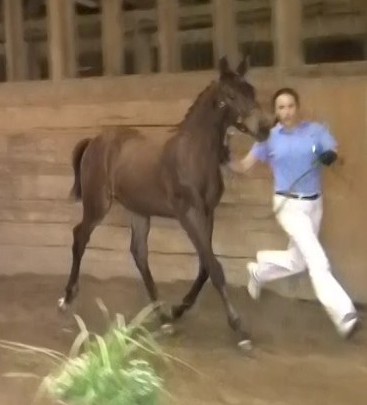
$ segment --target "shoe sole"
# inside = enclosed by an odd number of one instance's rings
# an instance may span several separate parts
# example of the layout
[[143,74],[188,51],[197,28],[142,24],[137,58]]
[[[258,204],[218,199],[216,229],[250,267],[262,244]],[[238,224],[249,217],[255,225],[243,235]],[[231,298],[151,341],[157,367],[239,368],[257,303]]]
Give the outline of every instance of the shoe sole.
[[347,333],[344,334],[343,337],[345,340],[349,340],[353,338],[357,332],[361,329],[361,322],[357,319],[356,321]]

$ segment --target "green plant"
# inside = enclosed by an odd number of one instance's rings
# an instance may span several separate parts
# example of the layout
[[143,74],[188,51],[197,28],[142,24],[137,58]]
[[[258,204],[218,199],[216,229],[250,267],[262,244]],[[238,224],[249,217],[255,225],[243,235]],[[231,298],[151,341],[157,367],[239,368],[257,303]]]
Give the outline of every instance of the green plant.
[[[160,348],[153,336],[142,324],[152,312],[154,308],[150,307],[143,309],[128,325],[123,316],[118,313],[112,322],[106,308],[100,300],[99,305],[108,321],[108,331],[102,336],[89,331],[80,316],[75,315],[80,331],[72,346],[69,356],[47,349],[42,349],[13,342],[0,341],[0,346],[19,351],[27,351],[45,354],[57,364],[56,369],[43,379],[39,393],[46,393],[64,405],[158,405],[162,394],[164,381],[159,375],[158,370],[160,364],[170,358]],[[10,376],[17,376],[14,372]]]

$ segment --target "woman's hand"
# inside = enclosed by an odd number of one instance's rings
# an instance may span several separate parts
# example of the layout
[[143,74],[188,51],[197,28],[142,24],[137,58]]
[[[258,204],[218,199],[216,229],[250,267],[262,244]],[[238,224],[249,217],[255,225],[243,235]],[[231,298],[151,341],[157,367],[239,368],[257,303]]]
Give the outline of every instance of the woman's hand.
[[239,160],[237,160],[231,156],[229,161],[226,165],[234,172],[242,174],[246,172],[251,168],[253,167],[257,160],[256,159],[250,152],[243,159]]
[[244,173],[243,167],[241,163],[241,160],[230,160],[227,164],[230,170],[236,173]]
[[320,162],[325,165],[330,166],[337,158],[337,154],[335,151],[331,150],[328,150],[320,154],[319,159]]

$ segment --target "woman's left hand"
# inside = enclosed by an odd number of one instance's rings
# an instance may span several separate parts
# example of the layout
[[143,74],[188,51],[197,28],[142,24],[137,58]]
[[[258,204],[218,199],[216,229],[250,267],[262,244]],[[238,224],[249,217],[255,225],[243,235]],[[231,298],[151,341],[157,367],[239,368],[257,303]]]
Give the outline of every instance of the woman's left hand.
[[329,166],[334,162],[335,162],[337,158],[337,153],[331,149],[320,154],[319,159],[320,162],[325,165]]

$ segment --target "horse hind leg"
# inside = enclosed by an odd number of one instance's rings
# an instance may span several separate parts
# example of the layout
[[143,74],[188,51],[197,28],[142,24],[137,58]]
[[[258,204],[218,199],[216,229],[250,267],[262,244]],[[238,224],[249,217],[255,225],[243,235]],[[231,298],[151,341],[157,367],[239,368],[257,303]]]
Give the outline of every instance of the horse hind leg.
[[93,198],[83,198],[83,218],[81,222],[73,228],[72,265],[64,296],[58,300],[58,306],[60,310],[65,311],[73,301],[77,294],[81,261],[92,233],[96,227],[103,219],[110,209],[112,203],[111,199],[101,193],[100,196],[93,196]]
[[133,213],[131,225],[131,241],[130,250],[139,271],[141,275],[150,299],[155,306],[155,309],[162,325],[162,329],[169,333],[173,331],[172,325],[170,324],[171,318],[162,312],[161,306],[158,303],[158,291],[150,270],[148,260],[148,237],[150,229],[150,218],[138,215]]
[[251,350],[252,344],[249,335],[243,328],[239,315],[230,302],[228,294],[223,270],[221,264],[216,258],[212,249],[211,239],[206,224],[205,217],[203,210],[199,210],[191,206],[185,213],[180,215],[179,219],[181,224],[188,234],[198,253],[200,261],[208,273],[214,286],[217,290],[222,300],[226,312],[229,325],[238,337],[238,346],[245,351]]

